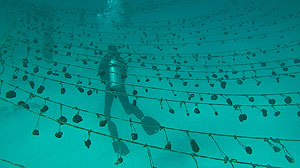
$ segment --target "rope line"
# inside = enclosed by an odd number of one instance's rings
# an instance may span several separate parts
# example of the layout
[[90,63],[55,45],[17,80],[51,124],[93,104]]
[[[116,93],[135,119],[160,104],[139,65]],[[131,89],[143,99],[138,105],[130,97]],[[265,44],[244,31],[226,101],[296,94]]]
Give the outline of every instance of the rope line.
[[[108,91],[106,90],[93,87],[89,86],[82,85],[79,86],[85,88],[98,91],[113,94],[118,94],[132,97],[145,99],[161,101],[162,99],[163,98],[158,98],[146,96],[138,96],[133,94],[129,94],[121,92],[115,91]],[[279,104],[269,105],[261,104],[257,105],[247,104],[240,104],[237,106],[244,107],[271,107],[290,106],[299,106],[298,102],[294,104]],[[80,85],[72,83],[59,80],[46,77],[32,73],[29,73],[31,75],[34,76],[38,77],[45,80],[45,79],[56,82],[56,83],[61,84],[65,84],[77,87]],[[222,106],[230,106],[228,107],[232,106],[228,104],[216,103],[210,103],[190,101],[186,101],[186,103],[191,104],[208,105],[213,106],[211,105]],[[11,65],[5,64],[6,65],[14,68],[15,70],[16,68],[20,71],[25,72],[23,73],[27,73],[29,72],[26,71]],[[175,102],[180,103],[184,102],[182,100],[168,99],[169,102]],[[300,72],[296,72],[299,73],[300,73]]]
[[[0,158],[0,162],[1,161],[11,164],[11,165],[23,168],[27,168],[24,166],[13,162]],[[2,98],[1,99],[2,101]]]
[[[12,87],[16,88],[16,89],[27,93],[31,96],[39,98],[49,102],[51,102],[60,106],[64,106],[71,109],[75,110],[76,112],[79,111],[95,115],[95,116],[99,116],[109,118],[123,121],[127,122],[131,123],[130,122],[141,125],[145,125],[153,127],[158,127],[152,125],[139,122],[132,120],[124,119],[117,117],[112,116],[98,113],[72,106],[58,102],[53,100],[48,97],[45,98],[26,90],[12,84],[3,80],[1,80],[2,82],[7,84],[11,86]],[[235,138],[252,139],[257,140],[276,139],[282,141],[296,142],[300,142],[300,139],[296,139],[278,138],[258,137],[246,136],[237,135],[225,134],[214,133],[197,131],[181,129],[177,128],[173,128],[165,126],[159,126],[160,130],[166,129],[176,131],[182,132],[186,133],[186,132],[198,134],[207,135],[217,136]]]
[[[160,150],[168,151],[180,154],[188,155],[191,156],[196,157],[213,160],[225,162],[227,160],[220,158],[202,155],[197,154],[193,153],[181,152],[182,151],[171,150],[156,146],[137,142],[125,139],[116,137],[102,133],[89,129],[71,124],[67,123],[64,123],[64,126],[65,125],[82,130],[88,132],[92,133],[106,137],[113,139],[130,143],[145,147],[147,147]],[[270,165],[259,164],[255,164],[247,162],[238,161],[235,159],[231,159],[229,162],[246,165],[254,165],[257,167],[263,167],[270,168]],[[59,123],[60,122],[56,119],[50,117],[31,110],[29,109],[25,109],[33,114],[40,115],[45,118]],[[18,105],[1,97],[0,98],[1,100],[5,102],[9,103],[15,106],[19,106]],[[281,167],[271,166],[273,168],[279,168]]]

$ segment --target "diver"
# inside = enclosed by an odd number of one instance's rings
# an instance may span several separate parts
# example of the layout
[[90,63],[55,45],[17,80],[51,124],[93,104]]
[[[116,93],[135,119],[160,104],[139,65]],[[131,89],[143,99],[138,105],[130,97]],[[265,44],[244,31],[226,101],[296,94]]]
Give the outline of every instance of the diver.
[[47,25],[46,29],[44,33],[43,39],[42,54],[43,58],[44,58],[48,61],[53,61],[53,37],[54,29],[51,25]]
[[[98,75],[106,86],[106,91],[113,91],[111,92],[105,92],[105,99],[104,114],[110,117],[112,104],[114,97],[119,98],[119,99],[125,111],[128,115],[133,114],[143,123],[142,126],[144,130],[148,135],[152,135],[158,132],[160,125],[157,121],[152,118],[148,116],[144,116],[144,114],[137,106],[130,103],[128,98],[126,94],[125,84],[125,80],[127,75],[127,65],[120,55],[115,45],[108,45],[108,54],[104,56],[99,65],[98,71]],[[130,152],[126,144],[122,141],[113,140],[113,146],[114,152],[122,155],[126,155]],[[117,128],[114,122],[110,118],[106,118],[107,125],[111,136],[118,137],[118,133]],[[119,145],[121,149],[119,150]]]
[[79,25],[80,26],[86,26],[86,11],[84,9],[80,9],[79,13],[78,11],[79,15],[79,23],[78,21]]

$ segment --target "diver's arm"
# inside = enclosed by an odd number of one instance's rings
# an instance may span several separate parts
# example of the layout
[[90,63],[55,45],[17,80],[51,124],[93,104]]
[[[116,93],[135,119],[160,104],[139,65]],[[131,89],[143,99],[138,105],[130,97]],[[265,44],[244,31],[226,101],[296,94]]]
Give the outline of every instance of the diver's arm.
[[104,59],[101,60],[98,68],[98,76],[103,76],[105,72],[106,73],[107,73],[106,70],[107,72],[109,62],[107,61],[109,61],[106,57],[105,59],[106,55],[104,58]]
[[105,55],[104,59],[102,59],[99,65],[98,70],[98,74],[96,75],[100,76],[100,77],[102,81],[102,83],[107,83],[105,82],[109,80],[109,63],[110,59],[106,58],[106,57]]
[[117,58],[120,63],[121,68],[121,72],[122,78],[126,78],[128,69],[128,65],[127,64],[122,57],[118,56],[120,57],[117,57]]

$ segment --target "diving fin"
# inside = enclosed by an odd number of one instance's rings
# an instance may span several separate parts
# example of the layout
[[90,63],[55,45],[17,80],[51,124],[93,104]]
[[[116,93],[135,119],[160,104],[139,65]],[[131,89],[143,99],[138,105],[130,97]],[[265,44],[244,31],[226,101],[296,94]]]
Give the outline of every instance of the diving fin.
[[[130,151],[126,144],[122,141],[120,141],[120,154],[123,156],[127,155]],[[119,141],[114,140],[112,143],[113,148],[115,153],[119,153]]]
[[158,132],[160,128],[160,123],[151,117],[147,116],[146,116],[141,120],[142,126],[144,130],[148,135],[152,135]]

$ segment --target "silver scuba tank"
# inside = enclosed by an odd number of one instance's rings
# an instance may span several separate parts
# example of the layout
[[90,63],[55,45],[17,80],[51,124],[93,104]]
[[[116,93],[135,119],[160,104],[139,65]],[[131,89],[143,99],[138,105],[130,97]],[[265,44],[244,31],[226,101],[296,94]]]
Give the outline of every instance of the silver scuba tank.
[[122,83],[121,74],[121,66],[120,62],[114,59],[111,59],[109,67],[110,83],[110,87],[113,89],[117,89],[121,87],[122,86],[121,81]]

